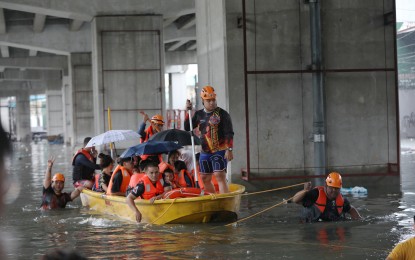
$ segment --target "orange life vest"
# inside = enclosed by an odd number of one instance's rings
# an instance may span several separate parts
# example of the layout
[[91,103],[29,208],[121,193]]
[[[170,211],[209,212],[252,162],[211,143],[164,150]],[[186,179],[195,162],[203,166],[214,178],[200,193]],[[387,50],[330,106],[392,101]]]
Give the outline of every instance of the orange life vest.
[[178,177],[177,181],[180,187],[189,187],[187,183],[185,177],[185,175],[188,176],[189,179],[191,183],[191,185],[190,187],[194,187],[194,183],[192,175],[187,171],[187,170],[183,169],[178,173]]
[[81,148],[81,150],[80,148],[74,156],[73,155],[72,161],[72,165],[76,164],[75,163],[75,161],[76,157],[80,154],[83,154],[86,158],[92,162],[94,162],[94,159],[90,153],[83,148]]
[[127,190],[129,189],[133,189],[145,175],[145,173],[136,173],[131,176],[129,184]]
[[140,196],[144,199],[151,199],[151,198],[161,194],[164,192],[164,181],[163,179],[159,179],[156,183],[156,186],[154,186],[154,185],[148,177],[146,174],[141,180],[143,182],[144,186],[144,193]]
[[[323,186],[318,186],[319,195],[315,203],[315,204],[320,211],[322,213],[323,213],[326,207],[327,203],[327,197]],[[340,192],[336,198],[336,207],[339,214],[341,214],[343,210],[344,202],[344,200]]]
[[142,143],[147,142],[150,137],[154,134],[153,129],[151,123],[150,126],[143,132],[145,132],[145,136],[140,138],[140,142]]
[[118,165],[115,169],[111,177],[107,190],[107,194],[110,195],[112,194],[111,190],[112,190],[113,183],[113,179],[116,174],[119,170],[121,170],[122,176],[122,181],[121,186],[119,192],[121,192],[125,193],[127,189],[129,182],[130,184],[130,179],[132,174],[128,169],[120,165]]
[[100,186],[99,183],[100,175],[102,174],[96,173],[94,176],[95,182],[93,188],[93,190],[98,191],[100,190]]
[[89,152],[82,148],[83,149],[78,150],[76,154],[73,156],[72,161],[73,168],[72,177],[75,184],[76,181],[83,180],[89,180],[93,181],[95,169],[87,167],[83,165],[75,165],[75,161],[77,157],[81,154],[85,156],[88,160],[94,163],[95,163],[95,161],[93,157]]
[[159,167],[159,171],[160,173],[164,173],[164,171],[168,168],[172,170],[174,173],[174,167],[168,163],[167,163],[163,161],[161,161],[158,166]]

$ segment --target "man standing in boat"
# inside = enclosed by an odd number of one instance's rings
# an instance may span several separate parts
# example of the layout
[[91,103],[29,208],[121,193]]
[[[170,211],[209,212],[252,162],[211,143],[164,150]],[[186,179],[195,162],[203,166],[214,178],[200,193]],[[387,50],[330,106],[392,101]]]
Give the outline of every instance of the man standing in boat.
[[348,200],[341,195],[340,190],[342,187],[342,178],[340,174],[336,172],[331,172],[327,177],[325,186],[319,186],[312,189],[311,182],[305,183],[304,190],[297,192],[293,198],[293,203],[302,204],[304,208],[301,217],[304,222],[313,222],[321,220],[324,221],[336,221],[345,219],[345,213],[349,213],[353,220],[361,219],[359,212],[352,206]]
[[53,164],[56,159],[52,158],[48,160],[48,164],[45,176],[43,183],[43,192],[41,208],[46,209],[65,208],[67,203],[73,200],[79,196],[84,186],[78,186],[75,190],[70,193],[62,192],[64,188],[65,178],[62,173],[56,173],[51,179],[51,173]]
[[[201,133],[202,151],[199,160],[201,177],[206,191],[211,193],[215,193],[214,187],[211,181],[212,179],[212,174],[216,177],[219,187],[219,193],[227,193],[229,190],[226,181],[226,174],[227,162],[233,160],[233,138],[234,134],[230,115],[223,109],[217,106],[216,95],[214,88],[211,86],[204,86],[200,94],[204,108],[195,112],[191,120],[193,128],[199,127]],[[189,114],[187,112],[186,115],[184,125],[186,131],[190,130]],[[192,110],[192,103],[187,99],[186,106],[187,110]]]

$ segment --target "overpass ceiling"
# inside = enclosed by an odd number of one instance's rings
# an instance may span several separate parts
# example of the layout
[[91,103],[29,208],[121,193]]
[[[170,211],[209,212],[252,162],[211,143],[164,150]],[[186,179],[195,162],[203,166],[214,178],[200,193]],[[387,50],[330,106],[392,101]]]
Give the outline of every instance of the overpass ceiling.
[[[91,30],[91,22],[96,15],[133,14],[162,14],[164,18],[164,40],[166,52],[196,50],[196,22],[194,0],[130,0],[116,1],[94,0],[73,0],[69,1],[53,0],[0,0],[0,50],[1,58],[10,58],[39,57],[67,55],[72,52],[88,52],[92,50],[90,38]],[[78,37],[81,44],[69,44],[71,49],[59,49],[59,42],[55,45],[41,46],[55,40],[52,36],[59,31],[57,38],[62,38],[61,42]],[[44,39],[51,39],[45,42]]]

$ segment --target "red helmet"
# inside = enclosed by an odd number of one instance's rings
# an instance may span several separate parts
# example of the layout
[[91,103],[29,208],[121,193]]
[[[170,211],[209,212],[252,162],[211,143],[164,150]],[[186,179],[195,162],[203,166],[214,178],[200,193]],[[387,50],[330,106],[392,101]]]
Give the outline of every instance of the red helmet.
[[202,99],[206,100],[209,99],[214,99],[216,98],[216,94],[215,91],[213,87],[208,85],[208,86],[203,87],[203,88],[200,95]]
[[331,187],[338,188],[342,188],[342,179],[341,175],[337,172],[332,172],[327,176],[326,181],[326,185]]
[[61,173],[57,173],[53,176],[52,181],[60,181],[65,182],[65,178],[63,174]]
[[149,120],[153,123],[157,124],[164,125],[163,116],[159,114],[155,115]]

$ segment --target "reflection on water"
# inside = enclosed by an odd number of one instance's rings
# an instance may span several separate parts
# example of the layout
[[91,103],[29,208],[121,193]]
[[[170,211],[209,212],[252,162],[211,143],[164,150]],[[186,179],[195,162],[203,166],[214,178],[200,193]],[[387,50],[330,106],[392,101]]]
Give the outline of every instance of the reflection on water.
[[[335,223],[300,224],[298,218],[300,206],[290,203],[282,205],[248,220],[226,228],[221,224],[181,225],[171,225],[157,226],[146,224],[137,224],[121,221],[113,217],[101,215],[82,207],[79,200],[69,204],[67,209],[43,212],[37,210],[40,204],[43,179],[48,157],[52,155],[57,157],[53,171],[65,173],[67,180],[65,191],[72,190],[70,161],[72,157],[72,149],[64,146],[39,143],[25,146],[18,144],[13,158],[8,162],[9,174],[8,208],[1,218],[1,232],[5,238],[10,259],[38,259],[47,252],[55,248],[74,249],[91,259],[134,259],[138,257],[145,259],[206,259],[210,258],[227,259],[351,259],[384,259],[396,243],[413,236],[412,224],[415,207],[414,179],[412,175],[415,168],[415,153],[406,152],[402,156],[402,168],[401,187],[378,188],[374,185],[369,190],[368,196],[357,198],[349,196],[351,202],[366,219],[359,221],[350,221]],[[280,202],[285,198],[291,197],[298,189],[242,197],[240,218],[246,217]]]

